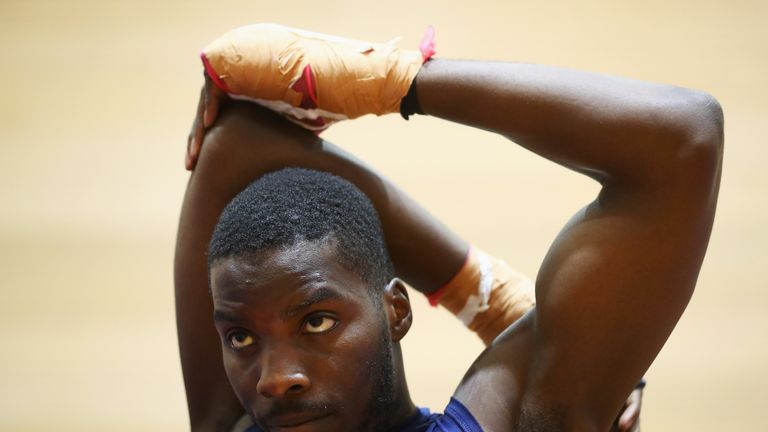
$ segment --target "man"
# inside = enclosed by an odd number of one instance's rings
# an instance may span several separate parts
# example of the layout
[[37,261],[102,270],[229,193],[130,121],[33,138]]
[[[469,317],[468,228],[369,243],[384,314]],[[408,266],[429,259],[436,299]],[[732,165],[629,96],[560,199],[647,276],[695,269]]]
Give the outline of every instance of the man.
[[[208,276],[205,251],[222,207],[254,178],[287,165],[331,171],[351,179],[375,204],[396,275],[429,293],[449,280],[466,257],[466,246],[383,180],[326,143],[253,108],[239,107],[240,115],[225,115],[206,135],[204,148],[189,186],[180,225],[176,266],[177,305],[181,351],[193,430],[225,430],[246,411],[262,429],[271,430],[463,430],[608,430],[624,401],[667,339],[691,296],[707,244],[717,198],[722,150],[722,113],[709,95],[679,88],[533,65],[433,60],[424,65],[409,88],[418,92],[416,111],[499,133],[547,158],[592,177],[603,185],[599,196],[571,219],[553,244],[536,279],[536,307],[496,339],[474,363],[458,387],[443,417],[417,411],[407,394],[398,343],[411,323],[406,291],[397,278],[383,284],[386,269],[373,278],[349,257],[340,257],[338,228],[308,239],[301,236],[226,249],[211,243],[210,281],[213,303],[204,295]],[[251,186],[234,207],[260,202],[246,196],[280,196],[274,192],[291,184],[334,183],[330,178],[287,179],[273,176]],[[216,89],[207,85],[199,114],[207,125],[213,124]],[[202,134],[198,126],[190,160],[196,161]],[[218,334],[203,319],[215,309]],[[218,244],[238,244],[236,228]],[[210,348],[212,340],[221,337],[224,357]],[[256,141],[265,158],[239,142]],[[284,212],[289,219],[303,215]],[[319,338],[334,339],[323,346]]]

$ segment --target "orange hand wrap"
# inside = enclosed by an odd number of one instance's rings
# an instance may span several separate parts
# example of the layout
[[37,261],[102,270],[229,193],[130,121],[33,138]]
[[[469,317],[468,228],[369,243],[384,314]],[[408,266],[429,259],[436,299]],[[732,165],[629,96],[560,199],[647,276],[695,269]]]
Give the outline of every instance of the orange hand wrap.
[[255,24],[231,30],[207,46],[201,55],[207,73],[217,86],[234,98],[252,100],[284,115],[296,123],[308,129],[320,131],[336,121],[355,118],[370,113],[378,115],[399,112],[400,104],[422,64],[434,54],[433,33],[430,27],[421,45],[421,52],[400,50],[392,43],[383,44],[347,39],[290,28],[274,24]]
[[434,306],[439,303],[444,306],[480,337],[486,345],[490,344],[500,333],[535,306],[535,288],[533,282],[524,275],[512,269],[504,262],[472,247],[469,252],[466,262],[456,275],[444,286],[437,291],[429,295],[429,301]]

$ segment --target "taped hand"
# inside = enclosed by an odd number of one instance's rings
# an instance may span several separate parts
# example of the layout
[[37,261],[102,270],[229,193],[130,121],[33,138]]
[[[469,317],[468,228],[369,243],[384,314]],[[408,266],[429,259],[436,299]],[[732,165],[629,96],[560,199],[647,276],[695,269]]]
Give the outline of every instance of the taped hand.
[[320,132],[338,120],[357,118],[366,114],[380,115],[399,112],[401,102],[422,64],[434,54],[434,33],[431,26],[427,31],[418,51],[399,50],[393,42],[380,44],[337,37],[290,28],[275,24],[254,24],[229,31],[206,47],[201,55],[207,74],[218,89],[235,99],[247,99],[265,106],[284,115],[290,120],[308,129]]

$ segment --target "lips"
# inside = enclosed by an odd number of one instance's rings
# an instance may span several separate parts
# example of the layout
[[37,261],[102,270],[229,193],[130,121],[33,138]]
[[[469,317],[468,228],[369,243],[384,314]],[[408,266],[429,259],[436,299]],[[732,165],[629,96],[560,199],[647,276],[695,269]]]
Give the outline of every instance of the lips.
[[331,415],[327,414],[310,413],[312,414],[299,413],[301,414],[296,414],[280,416],[276,416],[265,419],[264,424],[270,432],[305,432],[316,431],[322,425],[323,421]]

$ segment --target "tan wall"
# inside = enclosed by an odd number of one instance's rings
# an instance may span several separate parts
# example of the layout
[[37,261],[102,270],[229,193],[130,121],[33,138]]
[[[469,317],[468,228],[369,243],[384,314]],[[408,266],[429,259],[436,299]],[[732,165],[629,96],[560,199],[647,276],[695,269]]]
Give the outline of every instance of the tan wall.
[[[436,25],[439,56],[515,60],[566,66],[705,89],[719,98],[725,110],[727,146],[720,205],[709,252],[691,305],[650,371],[644,411],[645,431],[762,430],[768,359],[767,224],[768,107],[768,3],[761,1],[578,1],[367,2],[357,1],[295,2],[112,2],[4,0],[0,2],[0,206],[0,430],[127,431],[186,430],[186,413],[174,329],[171,266],[176,221],[187,176],[183,168],[183,151],[202,76],[196,53],[206,42],[232,26],[270,20],[313,30],[383,41],[402,34],[404,46],[415,46],[426,24]],[[335,125],[324,136],[374,164],[467,238],[533,276],[548,245],[567,217],[596,192],[596,184],[537,158],[498,137],[423,117],[406,123],[394,116]],[[405,342],[409,377],[417,402],[440,409],[481,345],[443,312],[429,309],[418,298],[415,329]],[[446,353],[444,361],[428,358],[426,353]]]

